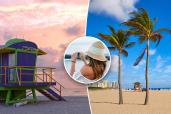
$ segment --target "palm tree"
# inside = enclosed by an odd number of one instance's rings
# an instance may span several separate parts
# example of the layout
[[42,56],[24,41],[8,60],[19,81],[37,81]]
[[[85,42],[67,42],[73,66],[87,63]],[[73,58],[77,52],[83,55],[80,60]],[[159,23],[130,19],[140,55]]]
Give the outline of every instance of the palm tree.
[[118,51],[118,76],[119,92],[119,104],[123,104],[122,88],[121,79],[121,57],[122,53],[126,58],[128,56],[128,52],[124,49],[131,47],[136,43],[134,42],[128,42],[129,34],[127,34],[127,32],[123,30],[118,30],[116,33],[113,27],[112,26],[108,26],[112,34],[111,35],[107,35],[100,33],[99,32],[99,36],[106,40],[111,44],[112,44],[113,47],[111,48]]
[[146,95],[144,104],[147,105],[149,100],[149,84],[148,75],[149,57],[149,49],[150,41],[156,43],[156,48],[160,42],[160,41],[162,37],[162,33],[160,32],[171,32],[169,29],[165,28],[160,28],[156,30],[155,31],[155,26],[157,22],[157,20],[156,18],[152,19],[149,17],[149,15],[145,9],[141,8],[140,8],[136,11],[134,11],[130,13],[131,16],[129,20],[123,23],[125,25],[129,27],[128,33],[139,37],[139,42],[142,43],[146,42],[146,48],[145,46],[144,50],[140,56],[139,56],[134,64],[136,66],[142,59],[145,53],[146,53],[146,66],[145,70],[146,88]]

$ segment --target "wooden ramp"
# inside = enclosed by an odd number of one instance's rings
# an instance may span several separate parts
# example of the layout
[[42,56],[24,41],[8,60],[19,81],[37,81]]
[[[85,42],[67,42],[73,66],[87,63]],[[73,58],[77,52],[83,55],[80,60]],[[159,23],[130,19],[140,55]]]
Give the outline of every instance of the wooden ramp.
[[39,92],[51,100],[56,100],[59,101],[57,100],[62,101],[66,101],[62,96],[52,89],[50,88],[48,89],[37,89],[38,93]]

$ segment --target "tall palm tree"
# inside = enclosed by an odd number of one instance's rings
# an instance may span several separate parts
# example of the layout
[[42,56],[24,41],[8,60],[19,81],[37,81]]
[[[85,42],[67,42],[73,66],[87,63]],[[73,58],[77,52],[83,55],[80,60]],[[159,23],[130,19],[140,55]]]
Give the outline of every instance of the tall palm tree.
[[121,79],[121,57],[122,53],[126,58],[128,55],[128,51],[127,53],[126,48],[128,48],[132,47],[135,43],[136,42],[128,42],[129,34],[127,34],[127,32],[123,30],[119,30],[116,32],[112,26],[108,26],[112,34],[111,35],[107,35],[100,33],[99,32],[99,36],[106,40],[114,47],[111,48],[118,51],[118,76],[119,92],[119,104],[123,104],[122,88]]
[[146,48],[145,46],[144,50],[140,56],[139,56],[134,64],[136,66],[142,59],[146,52],[146,66],[145,70],[146,88],[146,95],[144,105],[148,104],[149,98],[149,84],[148,75],[149,57],[149,49],[150,41],[156,43],[156,48],[160,42],[160,41],[162,37],[162,33],[160,32],[171,32],[169,29],[165,28],[160,28],[156,30],[155,31],[155,26],[157,22],[157,20],[156,18],[152,19],[149,17],[149,15],[145,9],[141,8],[140,8],[136,11],[134,11],[130,13],[131,17],[129,20],[123,23],[124,24],[129,27],[131,28],[128,30],[129,34],[131,34],[139,37],[139,42],[142,43],[146,42]]

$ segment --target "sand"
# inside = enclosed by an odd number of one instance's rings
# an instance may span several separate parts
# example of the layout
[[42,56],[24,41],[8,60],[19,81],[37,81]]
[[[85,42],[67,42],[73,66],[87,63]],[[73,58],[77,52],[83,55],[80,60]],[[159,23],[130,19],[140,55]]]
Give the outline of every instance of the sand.
[[65,97],[66,101],[51,101],[45,97],[43,96],[38,96],[38,102],[35,104],[27,104],[19,107],[9,106],[8,106],[4,104],[0,103],[0,114],[91,114],[89,104],[88,98],[87,94],[86,89],[69,89],[64,91],[64,99]]
[[69,96],[65,97],[64,98],[68,101],[54,101],[44,100],[47,98],[38,98],[42,100],[40,101],[39,99],[39,102],[35,104],[28,104],[23,106],[17,107],[11,106],[7,106],[3,104],[0,104],[0,114],[90,114],[90,111],[87,97],[85,96]]
[[145,92],[141,92],[125,91],[123,92],[124,104],[122,105],[118,105],[118,91],[116,90],[109,89],[91,90],[89,88],[89,95],[91,106],[91,107],[93,114],[171,114],[171,90],[151,91],[150,92],[150,98],[149,105],[145,106],[144,104],[143,106],[145,96]]

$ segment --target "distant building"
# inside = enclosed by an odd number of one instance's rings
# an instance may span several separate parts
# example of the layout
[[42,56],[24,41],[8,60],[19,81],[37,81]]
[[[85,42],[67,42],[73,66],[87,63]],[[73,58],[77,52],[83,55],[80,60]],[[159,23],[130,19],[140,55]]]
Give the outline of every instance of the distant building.
[[89,87],[98,87],[98,83],[92,83],[94,84],[89,84]]
[[112,82],[107,80],[103,80],[92,84],[89,84],[89,87],[93,87],[106,88],[113,88],[117,89],[118,87],[118,83],[116,82]]
[[116,88],[117,90],[118,86],[118,83],[116,82],[112,82],[112,88]]

